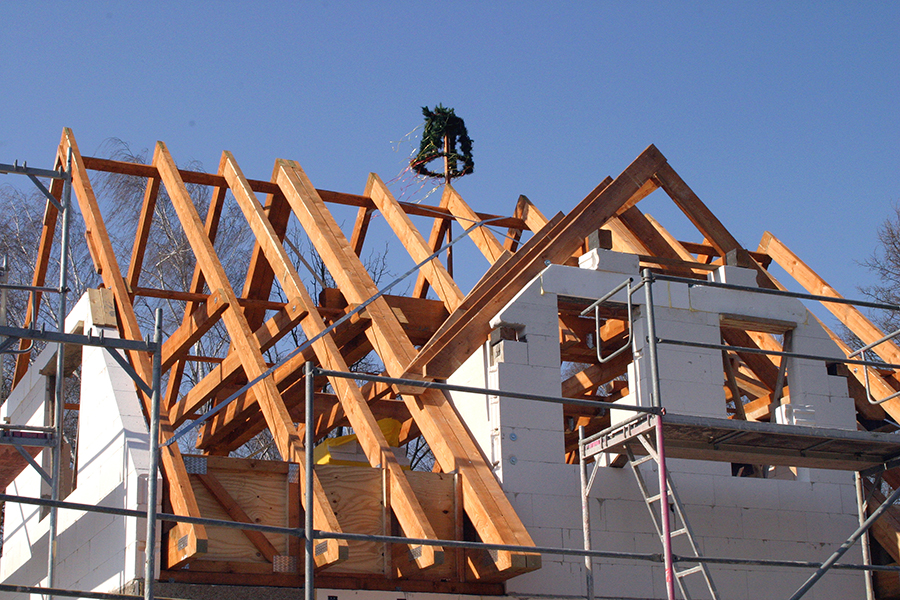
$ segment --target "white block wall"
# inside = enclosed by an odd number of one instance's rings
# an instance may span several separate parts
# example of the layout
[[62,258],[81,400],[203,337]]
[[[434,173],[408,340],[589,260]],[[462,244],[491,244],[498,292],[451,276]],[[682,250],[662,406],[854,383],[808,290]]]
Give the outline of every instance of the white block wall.
[[[703,554],[720,557],[823,560],[849,536],[857,523],[853,473],[810,469],[798,481],[731,477],[731,464],[671,459],[668,465]],[[537,544],[582,549],[580,486],[576,465],[564,465],[562,419],[560,406],[513,399],[454,394],[455,405],[491,461],[507,495]],[[491,324],[518,327],[525,341],[505,341],[475,353],[452,377],[451,382],[559,396],[560,388],[557,294],[596,299],[629,277],[640,281],[636,257],[602,250],[582,261],[583,269],[551,265],[499,313]],[[702,288],[659,282],[653,287],[657,337],[720,343],[719,312],[796,322],[794,350],[811,354],[839,356],[839,351],[798,301],[720,289]],[[659,553],[662,548],[629,468],[620,469],[600,468],[589,500],[594,548],[608,551]],[[659,358],[662,403],[672,413],[726,418],[721,352],[661,344]],[[789,364],[791,403],[813,406],[817,426],[855,429],[855,410],[842,378],[828,376],[823,362],[794,360]],[[731,600],[788,597],[809,577],[809,571],[728,565],[711,569],[721,597]],[[643,561],[599,560],[595,562],[595,593],[602,598],[665,598],[663,568]],[[574,596],[585,594],[583,558],[544,555],[542,569],[507,581],[508,594],[525,596]],[[643,291],[633,297],[637,306],[638,365],[629,370],[632,401],[648,406],[650,385],[645,346],[646,309]],[[862,597],[865,588],[860,573],[833,571],[805,597],[823,599]],[[726,267],[713,274],[713,280],[755,286],[753,272]],[[862,562],[858,546],[845,555],[844,562]],[[624,302],[624,292],[613,299]],[[694,597],[706,597],[696,589]]]
[[[132,380],[104,349],[85,347],[83,351],[81,400],[77,457],[77,487],[64,501],[121,508],[146,509],[148,466],[148,431]],[[56,587],[109,592],[119,590],[134,579],[143,579],[146,520],[60,509],[58,516],[58,542]],[[0,559],[0,579],[3,583],[34,586],[46,585],[48,518],[39,519],[40,508],[7,502],[3,555]],[[3,416],[9,416],[11,422],[44,425],[44,397],[48,379],[39,373],[41,367],[55,358],[55,347],[47,347],[3,408]],[[8,489],[8,493],[31,497],[40,496],[40,477],[31,469],[26,469]],[[67,323],[69,332],[81,332],[81,321],[97,335],[100,329],[92,326],[86,295],[73,310]],[[106,339],[118,337],[115,328],[103,328]],[[21,594],[9,594],[11,598],[22,598]]]

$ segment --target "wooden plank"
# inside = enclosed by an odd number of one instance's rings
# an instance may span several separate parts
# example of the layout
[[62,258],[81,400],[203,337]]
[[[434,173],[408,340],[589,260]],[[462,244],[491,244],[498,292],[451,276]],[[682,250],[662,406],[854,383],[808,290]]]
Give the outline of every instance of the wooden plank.
[[[263,252],[258,241],[255,241],[251,257],[242,296],[254,299],[268,300],[274,280],[274,273]],[[290,209],[281,193],[277,191],[268,194],[263,210],[271,223],[279,241],[283,241],[286,234]],[[264,309],[247,307],[244,313],[250,327],[255,330],[264,322],[266,312]],[[224,167],[220,164],[219,172],[222,173]],[[224,155],[220,162],[225,160]]]
[[[217,236],[218,228],[227,188],[218,186],[214,191],[208,209],[205,222],[205,231],[213,244]],[[174,365],[169,371],[165,395],[162,400],[162,406],[169,411],[176,401],[180,388],[186,363],[186,360],[177,360]],[[198,293],[203,291],[205,280],[199,265],[195,265],[189,289],[190,293]],[[186,326],[190,323],[192,314],[200,305],[200,301],[192,300],[187,303],[182,321],[182,326]],[[173,428],[178,425],[173,422]],[[131,292],[136,292],[134,287]]]
[[[327,465],[318,465],[316,470],[335,513],[344,530],[355,533],[382,535],[390,535],[389,522],[385,522],[385,517],[382,505],[382,470],[362,467]],[[356,573],[384,573],[384,543],[369,541],[350,541],[350,558],[336,567],[329,569],[328,572]],[[406,545],[398,545],[404,552],[408,552]]]
[[[517,201],[514,213],[515,217],[523,219],[531,233],[537,233],[549,221],[532,202],[524,195],[520,195]],[[514,228],[509,228],[504,243],[504,248],[512,253],[517,249],[521,238],[522,230]]]
[[[158,176],[158,172],[155,166],[86,156],[83,161],[87,169],[146,177]],[[316,190],[324,202],[375,209],[371,199],[362,196],[320,189]],[[179,174],[184,182],[210,186],[226,186],[225,179],[220,175],[179,169]],[[404,211],[411,216],[433,217],[437,214],[447,218],[453,218],[452,214],[445,208],[405,202],[400,202]],[[500,227],[515,227],[521,229],[528,228],[523,220],[515,217],[505,217],[484,213],[477,213],[479,220],[494,220],[494,225]],[[278,186],[270,181],[247,179],[254,192],[270,194],[278,192]]]
[[[59,154],[66,155],[71,148],[73,157],[72,187],[87,229],[90,230],[102,271],[104,284],[114,295],[118,310],[120,334],[124,339],[139,340],[143,339],[125,282],[119,269],[105,225],[72,131],[66,127],[63,131]],[[201,516],[177,444],[161,446],[160,457],[168,483],[170,503],[178,514],[196,517]],[[178,538],[169,537],[167,554],[170,568],[188,562],[206,550],[206,529],[200,525],[186,525],[181,528],[187,538],[187,544],[181,547],[177,544]],[[150,357],[144,352],[129,352],[129,358],[138,375],[145,381],[151,381]],[[160,443],[172,438],[174,431],[164,411],[160,416]],[[151,412],[150,397],[138,390],[146,415]]]
[[[214,475],[208,473],[194,475],[206,488],[225,510],[232,521],[247,523],[253,523],[252,519],[229,493]],[[250,530],[240,530],[265,558],[270,563],[274,562],[274,558],[279,552],[262,532]],[[246,479],[244,485],[250,483]]]
[[[484,541],[533,545],[531,539],[502,492],[492,472],[463,424],[444,395],[433,390],[427,390],[418,397],[404,393],[403,400],[445,472],[458,469],[463,479],[464,499],[467,513]],[[281,160],[278,181],[298,218],[349,302],[359,304],[376,295],[378,290],[300,166],[296,163]],[[409,361],[415,354],[415,350],[384,298],[377,298],[366,308],[373,325],[366,333],[389,374],[396,377],[401,375]],[[535,555],[501,552],[496,556],[499,570],[510,574],[535,569],[539,564],[539,557]]]
[[722,256],[735,249],[743,249],[740,244],[705,205],[675,171],[671,166],[665,164],[655,175],[655,180],[664,190],[689,219]]
[[[447,198],[446,205],[465,231],[480,220],[478,216],[456,191],[451,185],[445,185],[444,194]],[[491,264],[495,262],[508,252],[497,240],[493,233],[485,226],[480,226],[468,235]]]
[[[841,295],[795,254],[782,242],[769,232],[765,232],[759,246],[760,250],[770,255],[777,264],[783,268],[805,289],[812,294],[842,299]],[[846,304],[823,302],[823,306],[827,309],[845,325],[866,345],[881,339],[885,334],[867,318],[856,307]],[[900,349],[892,339],[873,348],[872,351],[888,363],[900,364]]]
[[[354,382],[344,378],[331,378],[331,383],[338,395],[363,449],[372,466],[380,465],[389,471],[394,510],[404,530],[409,537],[436,539],[434,531],[410,486],[403,471],[368,406]],[[307,310],[307,316],[300,322],[308,339],[312,339],[325,330],[325,325],[315,308],[313,301],[289,259],[274,229],[254,197],[236,162],[227,151],[223,156],[226,179],[264,254],[270,264],[277,265],[276,273],[283,288],[288,295],[298,298]],[[350,370],[331,336],[324,336],[312,345],[321,364],[329,369],[346,372]],[[424,546],[416,563],[423,569],[443,562],[443,551],[440,547]]]
[[[199,382],[179,401],[169,409],[169,417],[176,427],[187,417],[195,412],[232,379],[242,369],[240,356],[231,352],[222,362]],[[252,334],[254,343],[264,352],[296,326],[307,312],[297,300],[290,302]]]
[[[223,320],[228,331],[234,348],[249,379],[260,378],[267,369],[261,350],[252,342],[253,334],[243,314],[238,308],[237,300],[225,273],[175,165],[174,161],[163,143],[158,141],[154,155],[153,164],[157,167],[163,182],[204,275],[211,288],[221,291],[229,305],[223,314]],[[297,430],[280,397],[271,375],[263,378],[251,391],[255,394],[280,453],[285,460],[301,464],[301,479],[304,479],[303,468],[304,453]],[[316,482],[314,492],[314,506],[305,508],[313,511],[317,530],[340,531],[337,521],[328,504],[320,484]],[[346,559],[346,543],[329,539],[325,553],[316,556],[316,563],[319,567]]]
[[362,248],[371,218],[372,210],[365,207],[360,207],[357,214],[351,239],[351,245],[357,256],[361,256]]
[[[442,245],[450,229],[450,218],[435,217],[432,226],[428,242],[428,247],[431,253],[436,252]],[[415,298],[425,298],[429,288],[429,284],[424,272],[420,270],[415,284],[411,296]],[[442,195],[441,201],[441,208],[446,209],[447,196]],[[452,266],[451,260],[452,256],[450,252],[453,249],[448,249],[447,254],[448,266]]]
[[[365,194],[370,197],[416,264],[420,263],[433,253],[421,234],[401,208],[388,189],[377,175],[372,173],[367,181]],[[456,309],[465,297],[437,257],[420,267],[421,271],[432,287],[450,312]]]
[[224,294],[216,290],[205,304],[203,310],[198,310],[188,315],[189,319],[170,335],[163,345],[162,371],[166,372],[174,363],[185,355],[189,350],[207,331],[213,327],[228,306],[227,302],[224,298]]
[[145,252],[150,231],[158,194],[160,182],[159,177],[151,177],[147,181],[135,237],[127,278],[128,286],[132,289],[138,286]]
[[489,320],[545,267],[545,261],[556,262],[569,258],[591,232],[598,229],[636,194],[641,193],[641,186],[665,164],[665,158],[652,144],[618,177],[606,186],[604,182],[593,191],[572,211],[555,224],[546,226],[507,261],[502,270],[483,282],[477,291],[473,290],[430,342],[424,346],[407,368],[407,376],[423,374],[438,377],[448,377],[486,339],[490,329]]

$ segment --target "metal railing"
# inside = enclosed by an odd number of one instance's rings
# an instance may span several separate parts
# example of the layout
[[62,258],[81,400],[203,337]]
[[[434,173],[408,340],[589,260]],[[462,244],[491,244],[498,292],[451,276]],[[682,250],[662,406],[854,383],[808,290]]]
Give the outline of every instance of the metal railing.
[[[665,411],[661,400],[659,370],[659,345],[670,345],[749,353],[780,357],[783,365],[778,380],[783,377],[784,359],[789,358],[858,365],[864,368],[867,398],[871,404],[880,404],[900,395],[900,391],[876,402],[872,397],[869,385],[868,367],[900,369],[898,365],[865,359],[865,352],[900,335],[900,329],[852,353],[843,359],[830,356],[738,346],[657,337],[652,285],[658,281],[683,284],[689,287],[706,287],[803,300],[811,300],[895,311],[900,310],[900,306],[889,304],[715,282],[653,273],[648,269],[643,269],[641,281],[634,287],[630,277],[589,306],[581,315],[595,311],[596,329],[599,338],[599,307],[623,289],[627,289],[628,323],[629,335],[634,349],[632,294],[641,287],[645,288],[646,332],[645,342],[648,352],[651,389],[650,405],[661,410],[655,420],[661,498],[665,497],[667,472],[665,462],[663,427]],[[869,528],[900,496],[899,487],[866,519],[862,497],[858,502],[860,525],[842,545],[825,561],[817,566],[815,572],[789,600],[799,600],[830,568],[835,568],[838,560],[859,539],[864,539]],[[637,414],[623,423],[586,438],[582,428],[579,432],[579,454],[581,477],[584,538],[585,549],[590,550],[591,540],[587,498],[599,464],[595,460],[594,473],[587,477],[585,451],[586,445],[619,427],[646,418]],[[679,561],[672,553],[667,502],[661,502],[664,553],[668,599],[674,600],[674,564]],[[765,564],[775,566],[773,561],[749,561],[734,559],[713,559],[700,557],[691,562],[706,562],[720,564]],[[870,564],[868,552],[864,552],[864,564],[860,567],[867,572],[867,595],[871,598],[872,588],[869,573],[882,568]],[[593,576],[591,563],[587,558],[585,564],[589,599],[593,598]],[[639,390],[636,395],[637,403],[642,403]],[[639,355],[633,350],[636,362]],[[862,354],[863,359],[854,359]],[[628,347],[627,343],[619,352]]]

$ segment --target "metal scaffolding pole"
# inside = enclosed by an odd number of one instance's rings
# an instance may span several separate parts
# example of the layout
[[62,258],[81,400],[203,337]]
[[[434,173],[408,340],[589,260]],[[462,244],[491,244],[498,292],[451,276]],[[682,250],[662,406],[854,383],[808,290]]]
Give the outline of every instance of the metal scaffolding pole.
[[647,328],[646,335],[650,364],[651,386],[651,405],[658,408],[662,406],[660,396],[660,388],[657,355],[657,342],[655,328],[654,308],[652,290],[653,280],[654,276],[650,270],[646,268],[642,270],[642,282],[644,286],[647,316],[646,315]]
[[[667,596],[667,600],[675,600],[675,579],[671,532],[671,524],[668,498],[669,494],[667,476],[662,418],[655,415],[656,425],[656,448],[658,456],[658,463],[660,506],[662,535],[663,541]],[[654,388],[658,390],[658,379],[654,383]],[[656,368],[652,372],[656,374]]]
[[306,362],[305,367],[305,463],[305,517],[304,526],[305,548],[304,575],[304,600],[315,600],[314,577],[314,555],[315,535],[313,519],[313,506],[314,458],[313,454],[314,436],[314,376],[315,368],[312,362]]
[[862,536],[883,513],[887,511],[900,496],[900,488],[897,488],[851,535],[816,571],[795,593],[789,600],[797,600],[803,596],[850,548]]
[[152,387],[149,440],[150,460],[148,479],[147,512],[147,527],[145,547],[145,563],[144,596],[145,600],[153,600],[155,591],[157,506],[158,494],[158,474],[160,454],[159,438],[160,424],[161,380],[162,346],[162,309],[157,308],[155,312],[154,349],[152,373]]
[[[861,473],[855,472],[855,483],[859,524],[863,525],[866,518],[866,512],[867,500],[863,485]],[[868,532],[867,531],[862,534],[861,541],[863,563],[867,565],[871,564],[871,557]],[[866,588],[866,596],[867,600],[875,600],[872,571],[864,571],[865,584]]]
[[[65,345],[60,341],[57,348],[54,405],[53,416],[56,435],[51,451],[51,500],[60,500],[60,487],[63,432],[63,422],[65,386],[64,368],[65,364]],[[67,311],[69,230],[71,218],[71,193],[72,151],[70,147],[67,156],[66,171],[68,175],[64,182],[62,197],[62,222],[60,248],[58,312],[57,317],[59,333],[65,333],[65,322]],[[56,571],[58,520],[57,508],[50,507],[48,534],[48,550],[47,587],[54,588],[56,583]],[[32,179],[37,185],[37,181],[32,175]],[[37,320],[34,314],[32,320]],[[53,595],[47,597],[52,600]]]
[[[580,425],[578,429],[579,441],[579,468],[581,488],[581,497],[582,517],[584,550],[588,552],[592,549],[591,528],[589,498],[590,485],[588,481],[587,472],[587,466],[584,454],[584,427]],[[586,589],[586,600],[594,600],[594,585],[593,562],[590,555],[585,554],[584,558]]]

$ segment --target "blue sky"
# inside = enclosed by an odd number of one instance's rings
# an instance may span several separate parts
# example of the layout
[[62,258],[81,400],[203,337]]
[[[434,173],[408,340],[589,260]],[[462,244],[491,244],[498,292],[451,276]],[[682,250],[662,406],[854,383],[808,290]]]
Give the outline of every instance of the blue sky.
[[[770,2],[344,2],[157,2],[9,3],[1,29],[0,162],[26,161],[48,167],[63,126],[73,127],[83,154],[96,154],[108,138],[120,138],[139,151],[163,139],[179,163],[195,159],[214,172],[222,150],[232,150],[249,178],[267,179],[277,157],[297,159],[317,187],[360,194],[370,170],[388,181],[400,173],[418,141],[406,136],[422,121],[420,106],[444,103],[464,118],[474,142],[476,173],[458,182],[459,193],[477,210],[510,215],[519,194],[525,194],[548,215],[568,211],[606,175],[616,175],[652,142],[744,246],[755,249],[765,229],[771,230],[848,297],[872,277],[857,264],[875,249],[875,229],[900,197],[900,115],[900,45],[896,32],[900,3]],[[699,241],[671,207],[653,196],[641,207],[688,241]],[[488,264],[474,254],[472,272],[480,274]]]

